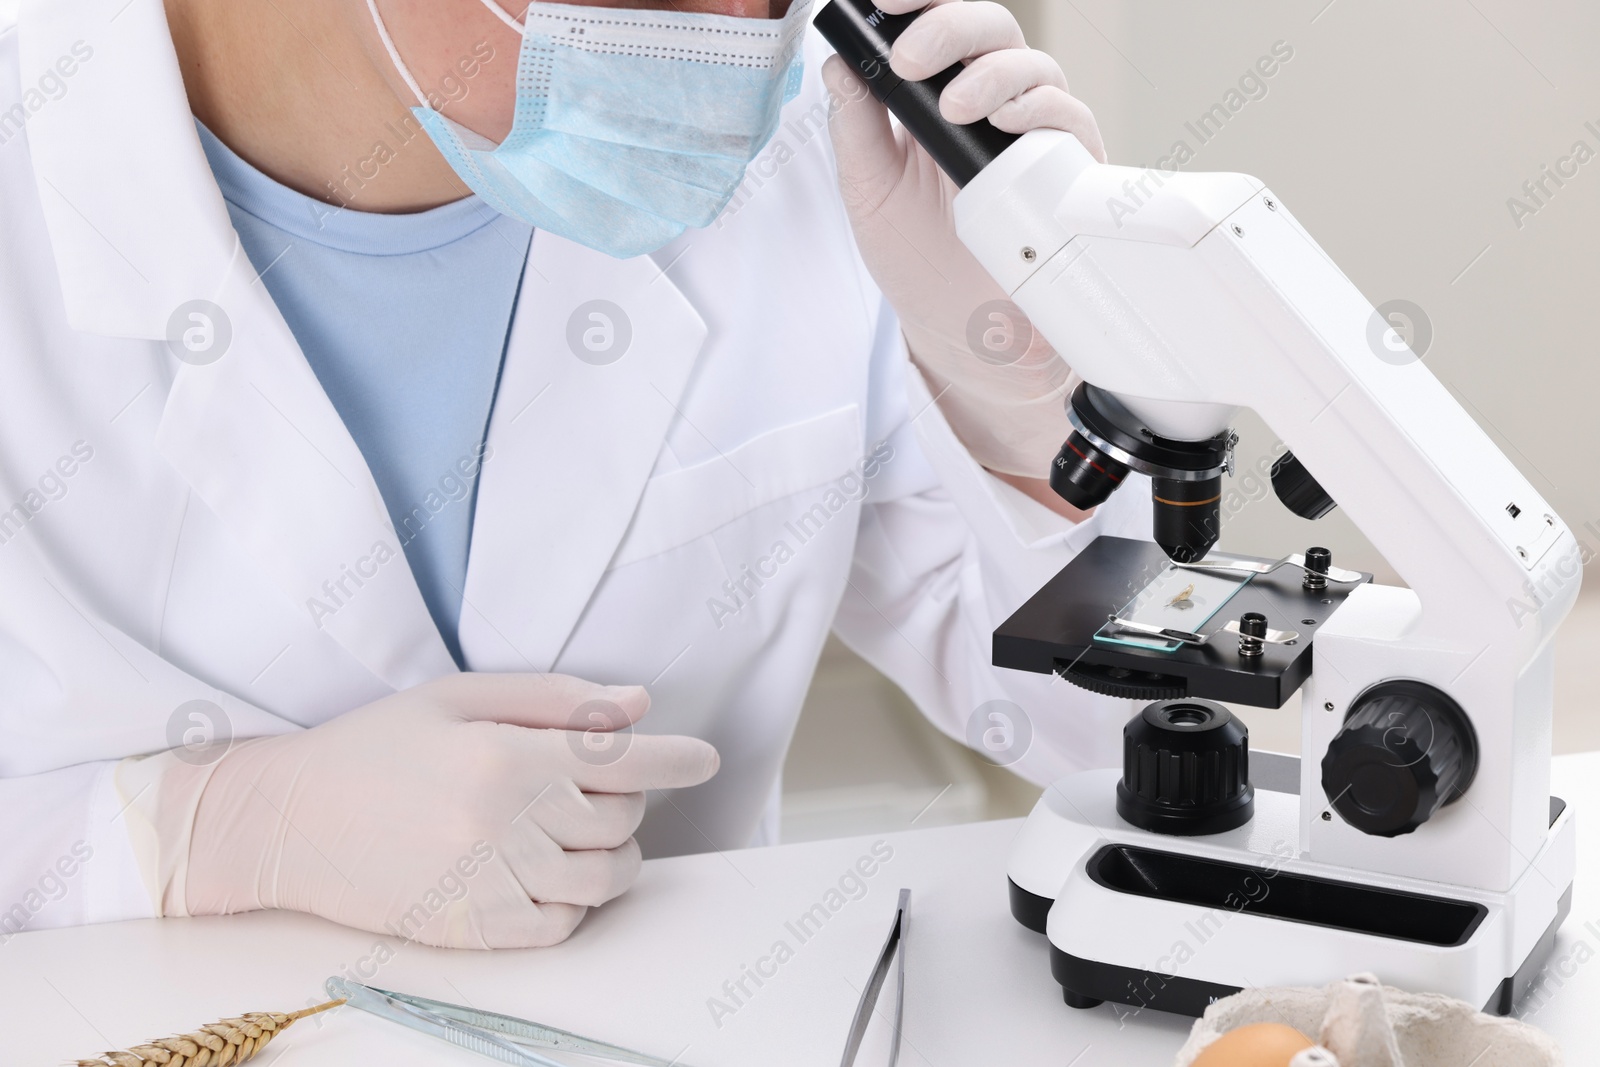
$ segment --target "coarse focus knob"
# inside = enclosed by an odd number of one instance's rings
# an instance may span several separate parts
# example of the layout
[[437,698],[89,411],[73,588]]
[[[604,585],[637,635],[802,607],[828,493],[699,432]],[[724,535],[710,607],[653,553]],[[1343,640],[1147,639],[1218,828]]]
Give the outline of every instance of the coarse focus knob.
[[1275,493],[1283,504],[1294,513],[1304,518],[1314,520],[1322,517],[1337,507],[1335,502],[1292,452],[1285,452],[1272,466],[1270,475]]
[[1418,680],[1393,680],[1370,687],[1353,702],[1340,733],[1333,739],[1322,761],[1322,784],[1332,806],[1345,821],[1368,835],[1391,837],[1412,832],[1443,806],[1459,798],[1470,785],[1477,769],[1477,743],[1472,724],[1458,704],[1441,690]]
[[1253,816],[1253,791],[1248,778],[1248,730],[1221,704],[1196,698],[1183,698],[1152,703],[1128,722],[1124,731],[1124,772],[1117,788],[1117,811],[1129,823],[1154,832],[1188,836],[1217,833],[1243,825]]

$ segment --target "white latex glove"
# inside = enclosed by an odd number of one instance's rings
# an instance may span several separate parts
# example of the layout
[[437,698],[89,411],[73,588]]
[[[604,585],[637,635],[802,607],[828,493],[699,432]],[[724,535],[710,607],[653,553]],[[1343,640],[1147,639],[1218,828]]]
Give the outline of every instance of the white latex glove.
[[[994,472],[1033,478],[1047,478],[1053,458],[1070,431],[1063,404],[1076,381],[1067,365],[1036,332],[955,235],[951,203],[958,189],[904,130],[891,125],[888,115],[841,58],[833,56],[822,71],[835,102],[830,125],[844,199],[864,261],[899,316],[911,356],[926,375],[948,421],[975,459]],[[1064,72],[1048,54],[1027,48],[1017,21],[1005,7],[986,0],[879,0],[880,9],[897,14],[929,7],[896,41],[890,65],[899,77],[920,81],[962,60],[968,66],[942,93],[939,110],[948,121],[964,124],[986,119],[1005,132],[1021,133],[1043,127],[1073,132],[1096,158],[1105,161],[1101,137],[1089,108],[1068,93]]]
[[632,835],[646,810],[644,790],[689,787],[711,778],[720,764],[715,748],[695,737],[638,735],[627,728],[648,710],[649,698],[642,687],[604,687],[566,676],[470,673],[447,676],[372,703],[308,731],[236,743],[213,766],[193,767],[167,752],[159,786],[166,797],[156,822],[170,841],[183,838],[182,812],[194,812],[187,869],[167,886],[167,913],[216,914],[275,907],[313,913],[343,924],[448,947],[523,947],[558,943],[571,933],[587,910],[624,892],[638,872],[641,856]]

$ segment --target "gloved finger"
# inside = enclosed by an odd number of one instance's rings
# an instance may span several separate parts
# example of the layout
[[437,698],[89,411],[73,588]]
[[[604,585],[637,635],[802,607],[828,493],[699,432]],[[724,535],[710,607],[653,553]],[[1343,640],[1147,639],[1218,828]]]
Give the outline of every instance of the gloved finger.
[[964,0],[882,0],[876,5],[887,14],[902,14],[951,3],[960,3]]
[[923,80],[957,63],[999,50],[1026,48],[1025,38],[1014,16],[1007,8],[990,0],[970,0],[970,2],[943,4],[930,8],[905,29],[894,45],[890,65],[894,73],[909,80]]
[[630,838],[614,849],[558,852],[555,856],[530,857],[514,852],[508,858],[512,871],[531,899],[541,903],[560,903],[597,906],[622,894],[632,883],[640,870],[641,856],[637,842]]
[[840,56],[834,55],[827,59],[822,68],[823,81],[833,100],[829,120],[830,134],[834,148],[842,195],[848,204],[876,208],[893,189],[904,169],[906,148],[893,129],[887,109],[872,96],[865,83]]
[[[649,710],[650,697],[641,686],[606,686],[562,674],[464,672],[439,678],[425,684],[429,696],[454,710],[461,718],[471,721],[491,721],[533,728],[568,728],[574,725],[573,717],[583,705],[596,702],[614,706],[628,723],[635,722]],[[613,721],[619,716],[605,708],[602,717]],[[581,716],[587,729],[591,720]]]
[[720,767],[720,756],[714,747],[701,739],[680,735],[646,735],[634,733],[626,736],[626,742],[599,758],[569,750],[568,774],[582,791],[592,793],[636,793],[651,789],[685,788],[700,784],[712,777]]
[[940,93],[940,112],[946,120],[959,124],[973,123],[988,117],[1003,104],[1036,87],[1050,85],[1067,91],[1066,78],[1058,63],[1045,52],[1027,49],[1013,49],[977,57]]
[[619,848],[638,829],[646,809],[645,796],[642,792],[621,794],[581,792],[571,780],[561,780],[548,785],[515,817],[535,822],[554,843],[567,850]]
[[1012,100],[1001,105],[988,118],[996,127],[1006,132],[1023,133],[1039,128],[1060,129],[1074,134],[1095,159],[1106,163],[1106,154],[1102,136],[1091,111],[1082,101],[1054,86],[1041,86],[1029,90]]
[[492,913],[478,916],[477,943],[469,943],[460,938],[426,943],[455,948],[527,948],[546,947],[566,940],[588,912],[585,906],[559,902],[541,902],[524,899],[513,906],[495,909]]

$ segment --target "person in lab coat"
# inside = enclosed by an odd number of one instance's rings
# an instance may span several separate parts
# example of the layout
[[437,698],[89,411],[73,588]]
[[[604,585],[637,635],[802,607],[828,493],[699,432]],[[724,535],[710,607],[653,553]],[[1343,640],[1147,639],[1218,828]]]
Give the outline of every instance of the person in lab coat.
[[[1149,536],[1143,494],[1126,491],[1091,516],[1072,512],[1041,480],[1064,435],[1069,372],[953,236],[951,186],[810,28],[805,0],[618,0],[615,6],[396,0],[25,0],[0,39],[0,934],[73,923],[284,907],[446,946],[549,945],[630,884],[641,858],[774,841],[780,766],[829,629],[899,684],[943,732],[985,743],[1034,780],[1114,761],[1126,704],[989,666],[990,630],[1096,535]],[[941,103],[950,120],[1067,129],[1103,155],[1093,118],[998,4],[938,2],[897,45],[894,69],[912,79],[970,60]]]

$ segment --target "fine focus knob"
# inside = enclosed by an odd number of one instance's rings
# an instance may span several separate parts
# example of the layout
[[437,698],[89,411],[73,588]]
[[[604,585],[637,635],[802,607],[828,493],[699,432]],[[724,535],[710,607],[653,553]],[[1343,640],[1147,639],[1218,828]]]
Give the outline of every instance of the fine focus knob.
[[1374,685],[1355,700],[1339,734],[1333,739],[1322,761],[1322,785],[1333,807],[1346,821],[1368,835],[1391,837],[1413,832],[1442,806],[1459,798],[1470,785],[1477,767],[1477,741],[1470,721],[1457,703],[1441,690],[1420,681],[1398,680]]
[[1291,452],[1285,452],[1272,466],[1270,475],[1274,490],[1281,502],[1291,511],[1304,518],[1314,520],[1320,518],[1335,508],[1336,503],[1309,472]]
[[1188,836],[1217,833],[1243,825],[1253,816],[1253,790],[1248,779],[1248,730],[1222,705],[1195,697],[1153,702],[1129,721],[1124,730],[1124,774],[1117,788],[1117,811],[1128,823],[1154,832]]

